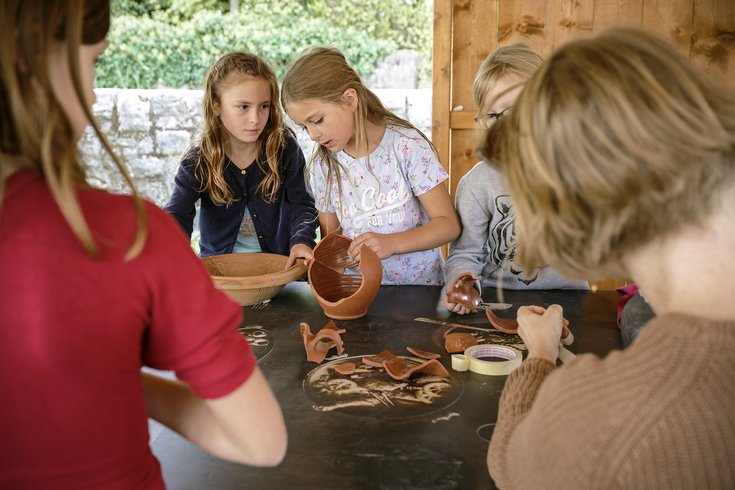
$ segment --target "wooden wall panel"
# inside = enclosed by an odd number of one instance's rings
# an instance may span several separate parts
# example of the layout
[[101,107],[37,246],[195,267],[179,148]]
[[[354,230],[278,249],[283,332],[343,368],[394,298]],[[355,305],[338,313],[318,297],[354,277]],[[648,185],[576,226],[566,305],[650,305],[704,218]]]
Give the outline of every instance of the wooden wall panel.
[[446,170],[450,170],[450,139],[449,114],[451,110],[451,67],[453,47],[452,42],[452,0],[436,0],[434,6],[434,21],[432,75],[432,141],[437,149],[440,161]]
[[[497,9],[494,1],[457,0],[453,2],[453,37],[451,99],[450,127],[451,131],[450,170],[449,189],[453,196],[459,179],[479,160],[475,154],[477,134],[473,119],[476,113],[473,102],[472,93],[473,81],[481,63],[497,46]],[[456,26],[462,26],[459,30]]]
[[735,88],[735,0],[694,0],[690,61],[722,82]]
[[498,30],[497,37],[499,46],[503,46],[516,43],[524,43],[541,54],[546,54],[546,2],[542,0],[498,0]]
[[606,1],[594,0],[593,31],[598,32],[610,27],[623,25],[627,26],[640,27],[642,22],[643,8],[643,0],[622,0]]
[[566,42],[582,37],[588,36],[593,32],[594,10],[594,2],[581,2],[574,0],[547,0],[547,17],[548,21],[547,36],[547,42],[542,56],[548,56],[557,48]]
[[672,2],[668,0],[645,0],[643,8],[643,15],[642,22],[640,27],[644,30],[655,33],[669,40],[678,49],[680,53],[688,59],[690,55],[690,41],[692,32],[693,12],[693,2]]

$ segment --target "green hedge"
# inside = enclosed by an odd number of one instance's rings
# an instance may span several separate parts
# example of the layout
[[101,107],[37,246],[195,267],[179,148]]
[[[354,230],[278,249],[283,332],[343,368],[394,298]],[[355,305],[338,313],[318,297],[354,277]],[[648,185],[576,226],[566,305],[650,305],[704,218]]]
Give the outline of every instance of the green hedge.
[[[267,58],[280,78],[294,57],[305,48],[317,45],[332,45],[342,50],[352,65],[363,77],[371,74],[379,58],[402,46],[392,40],[372,37],[365,29],[341,26],[328,16],[317,16],[318,12],[308,10],[296,0],[277,2],[243,2],[239,13],[231,14],[213,10],[200,10],[193,13],[176,8],[176,0],[171,5],[161,0],[162,9],[145,11],[137,16],[126,14],[114,15],[109,39],[110,47],[100,61],[97,72],[97,87],[138,88],[179,87],[200,88],[206,71],[217,58],[231,50],[246,50]],[[385,27],[385,20],[375,25]],[[368,21],[361,12],[361,20]],[[414,42],[421,37],[414,35]]]

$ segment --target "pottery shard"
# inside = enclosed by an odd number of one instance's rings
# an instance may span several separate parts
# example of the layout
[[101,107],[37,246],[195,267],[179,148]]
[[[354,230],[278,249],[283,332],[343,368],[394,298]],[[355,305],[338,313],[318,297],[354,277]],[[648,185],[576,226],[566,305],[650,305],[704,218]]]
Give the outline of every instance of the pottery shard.
[[472,299],[472,290],[478,278],[478,277],[470,273],[464,273],[459,275],[451,285],[447,288],[447,302],[459,304],[473,312],[477,312],[477,308]]
[[410,346],[406,348],[409,352],[421,358],[426,359],[438,359],[442,356],[439,354],[430,352],[411,347]]
[[[492,326],[502,332],[512,334],[517,334],[518,328],[518,323],[516,320],[499,318],[490,308],[486,308],[486,315]],[[564,318],[565,325],[563,325],[561,338],[565,339],[570,335],[570,331],[567,326],[568,321]]]
[[431,359],[419,365],[414,366],[410,366],[404,358],[396,357],[382,365],[391,377],[397,380],[404,380],[409,378],[413,373],[420,372],[425,374],[448,378],[449,374],[445,367],[437,359]]
[[354,373],[356,369],[356,365],[351,362],[345,362],[339,364],[335,366],[335,371],[341,374],[346,375],[350,375]]
[[374,356],[362,358],[362,362],[370,366],[384,368],[391,377],[397,380],[403,380],[407,379],[414,373],[419,372],[431,375],[448,378],[449,374],[445,367],[441,363],[435,359],[431,359],[419,365],[411,366],[407,360],[398,356],[387,350],[385,350]]
[[362,360],[363,363],[369,366],[376,367],[383,367],[383,364],[398,357],[387,349],[376,355],[368,357],[363,357]]
[[302,322],[300,325],[300,331],[304,344],[308,361],[319,363],[322,362],[331,348],[335,347],[340,355],[344,351],[343,342],[340,335],[347,330],[340,329],[330,320],[324,327],[315,334],[311,334],[309,323]]
[[517,333],[518,326],[518,322],[514,320],[510,319],[504,319],[497,316],[490,308],[485,308],[486,315],[492,326],[498,330],[502,332],[514,334]]
[[454,332],[456,333],[451,333],[445,336],[445,349],[450,353],[464,352],[468,348],[477,344],[477,339],[472,334],[468,333]]

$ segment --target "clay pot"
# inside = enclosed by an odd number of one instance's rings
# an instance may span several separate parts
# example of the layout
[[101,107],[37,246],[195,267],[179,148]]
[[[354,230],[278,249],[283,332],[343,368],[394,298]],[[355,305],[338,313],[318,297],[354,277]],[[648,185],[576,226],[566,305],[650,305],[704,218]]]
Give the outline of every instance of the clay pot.
[[[347,253],[351,240],[344,236],[333,233],[323,238],[314,250],[314,259],[310,264],[308,270],[308,280],[315,297],[327,317],[339,320],[350,320],[364,316],[377,295],[382,279],[382,267],[380,259],[369,247],[363,245],[360,250],[361,259],[359,265]],[[358,267],[359,274],[347,274],[343,271],[347,268],[353,268]]]
[[261,303],[272,298],[288,283],[303,277],[306,272],[306,267],[303,261],[299,260],[290,268],[284,270],[288,257],[276,254],[262,253],[232,253],[212,256],[202,259],[216,287],[224,292],[235,301],[242,305],[251,305]]

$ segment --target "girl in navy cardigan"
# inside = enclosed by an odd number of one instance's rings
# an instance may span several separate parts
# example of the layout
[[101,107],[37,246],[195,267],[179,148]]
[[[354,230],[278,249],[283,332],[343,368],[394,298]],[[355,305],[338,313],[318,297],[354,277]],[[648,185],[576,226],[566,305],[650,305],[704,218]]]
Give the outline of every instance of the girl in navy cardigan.
[[304,157],[291,130],[286,125],[280,108],[278,84],[274,72],[262,58],[248,53],[234,52],[221,57],[212,67],[206,77],[203,101],[204,123],[200,141],[184,154],[175,179],[175,188],[165,208],[180,224],[186,233],[191,237],[196,203],[200,199],[200,253],[201,257],[234,252],[267,252],[289,256],[288,268],[299,258],[311,259],[317,222],[314,202],[306,188],[304,176]]

